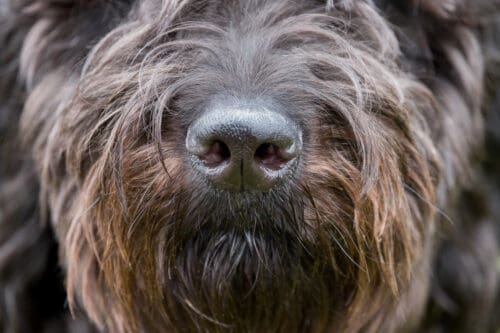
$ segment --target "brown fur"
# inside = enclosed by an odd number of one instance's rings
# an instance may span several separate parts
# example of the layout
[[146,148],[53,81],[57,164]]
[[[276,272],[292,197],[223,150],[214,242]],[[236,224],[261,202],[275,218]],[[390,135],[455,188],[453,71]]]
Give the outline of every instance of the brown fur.
[[[0,325],[7,333],[54,326],[64,330],[91,329],[114,332],[321,332],[494,331],[494,305],[498,286],[496,221],[490,207],[494,207],[499,177],[491,166],[498,130],[486,131],[484,119],[494,119],[497,75],[494,39],[499,9],[494,1],[287,1],[283,0],[211,1],[34,1],[6,2],[0,28],[1,41],[0,124],[2,162],[0,192]],[[298,174],[292,181],[267,193],[230,193],[211,189],[191,170],[185,160],[184,140],[187,127],[213,98],[220,96],[237,100],[269,100],[280,105],[305,129],[305,146]],[[29,288],[42,280],[55,291],[60,287],[54,269],[52,229],[56,237],[70,310],[83,321],[75,324],[56,300],[46,315],[28,301],[38,296]],[[21,265],[23,256],[40,265]],[[24,328],[31,315],[35,326]]]

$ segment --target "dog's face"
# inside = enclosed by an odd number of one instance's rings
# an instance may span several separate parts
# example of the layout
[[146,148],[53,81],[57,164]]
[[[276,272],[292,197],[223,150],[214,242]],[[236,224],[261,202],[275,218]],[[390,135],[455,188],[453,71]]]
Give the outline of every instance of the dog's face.
[[148,1],[138,3],[106,33],[99,34],[89,54],[78,58],[85,63],[80,71],[64,64],[40,79],[41,92],[34,91],[27,104],[27,113],[40,109],[39,105],[58,105],[46,143],[47,157],[42,163],[43,185],[50,190],[49,203],[66,270],[70,302],[83,308],[97,324],[113,331],[152,330],[258,332],[322,331],[333,325],[356,330],[386,320],[377,308],[391,308],[396,295],[404,294],[425,244],[432,221],[434,154],[428,130],[420,120],[422,108],[432,108],[432,95],[399,68],[400,49],[394,33],[370,1],[335,5],[321,1]]

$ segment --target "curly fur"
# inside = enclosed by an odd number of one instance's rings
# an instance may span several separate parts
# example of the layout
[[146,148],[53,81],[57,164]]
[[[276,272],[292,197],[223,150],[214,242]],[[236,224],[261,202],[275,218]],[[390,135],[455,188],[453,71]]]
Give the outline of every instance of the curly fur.
[[[495,1],[246,0],[171,0],[125,1],[29,0],[1,2],[0,52],[0,158],[0,327],[7,332],[70,330],[122,332],[487,332],[495,330],[494,314],[498,280],[495,204],[500,186],[497,170],[498,129],[485,124],[498,122],[496,34],[500,9]],[[262,102],[280,106],[304,130],[304,151],[296,178],[267,193],[230,193],[212,188],[186,164],[184,141],[187,128],[217,98],[242,103]],[[70,308],[64,306],[64,285]]]

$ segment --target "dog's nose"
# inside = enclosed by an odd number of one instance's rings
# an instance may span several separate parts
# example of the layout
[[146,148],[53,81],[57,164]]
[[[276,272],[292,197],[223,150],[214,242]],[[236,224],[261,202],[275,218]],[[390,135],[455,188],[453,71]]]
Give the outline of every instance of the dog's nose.
[[290,119],[282,114],[264,109],[257,110],[250,108],[219,108],[206,113],[190,125],[186,139],[186,147],[191,157],[194,168],[208,178],[213,185],[220,188],[236,191],[266,191],[293,175],[297,166],[302,147],[302,134],[300,128]]

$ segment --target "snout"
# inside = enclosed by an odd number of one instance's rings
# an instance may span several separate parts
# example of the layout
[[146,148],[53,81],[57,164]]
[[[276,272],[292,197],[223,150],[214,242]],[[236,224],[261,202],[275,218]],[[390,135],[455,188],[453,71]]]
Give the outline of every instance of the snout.
[[277,185],[291,178],[296,170],[298,162],[302,149],[302,134],[300,129],[289,117],[277,112],[262,108],[238,107],[234,108],[216,108],[207,112],[191,124],[188,130],[186,140],[186,147],[194,169],[209,181],[214,187],[235,191],[268,191]]

